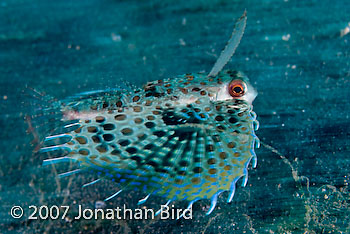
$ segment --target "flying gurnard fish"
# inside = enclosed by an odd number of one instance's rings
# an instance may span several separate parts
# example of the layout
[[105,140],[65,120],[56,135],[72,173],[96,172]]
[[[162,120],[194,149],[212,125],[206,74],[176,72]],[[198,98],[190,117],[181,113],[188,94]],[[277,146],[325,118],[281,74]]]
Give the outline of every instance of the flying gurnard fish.
[[83,93],[62,101],[50,101],[48,106],[37,111],[35,118],[43,124],[36,126],[37,130],[51,125],[51,136],[46,137],[39,152],[57,153],[60,157],[44,160],[43,164],[48,165],[65,162],[77,162],[80,169],[58,175],[61,177],[84,171],[96,174],[99,178],[83,186],[91,185],[103,179],[109,179],[118,183],[123,188],[105,200],[111,199],[124,190],[137,189],[145,191],[148,195],[139,201],[141,205],[151,194],[165,197],[168,201],[166,205],[175,200],[188,200],[190,208],[195,201],[202,199],[211,199],[211,205],[206,214],[210,214],[215,208],[219,194],[225,191],[230,192],[226,201],[231,202],[235,192],[236,182],[243,176],[243,187],[248,181],[248,165],[252,160],[252,166],[256,167],[257,159],[253,149],[260,143],[254,131],[258,129],[258,122],[252,108],[252,103],[257,94],[243,73],[231,70],[221,71],[234,53],[243,35],[247,20],[245,12],[236,23],[231,37],[209,74],[191,73],[168,79],[149,82],[141,88],[131,90],[113,89]]

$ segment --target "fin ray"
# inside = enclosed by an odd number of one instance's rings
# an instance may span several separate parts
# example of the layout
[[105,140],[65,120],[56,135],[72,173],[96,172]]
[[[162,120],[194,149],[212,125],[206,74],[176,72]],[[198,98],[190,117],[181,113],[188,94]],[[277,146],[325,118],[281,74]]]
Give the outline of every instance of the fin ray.
[[83,185],[82,187],[84,188],[88,186],[92,185],[99,182],[100,180],[101,182],[101,179],[97,179],[95,180],[90,182]]
[[246,15],[246,11],[245,11],[242,16],[238,19],[236,23],[232,34],[225,48],[221,53],[219,57],[208,75],[208,77],[215,77],[223,68],[228,62],[235,52],[236,48],[237,48],[244,33],[247,19]]
[[66,172],[58,175],[59,178],[61,178],[69,176],[80,173],[84,170],[80,169],[77,169],[75,170]]
[[123,190],[119,190],[119,191],[115,193],[109,197],[108,197],[105,199],[103,200],[106,201],[111,200],[112,199],[121,193]]

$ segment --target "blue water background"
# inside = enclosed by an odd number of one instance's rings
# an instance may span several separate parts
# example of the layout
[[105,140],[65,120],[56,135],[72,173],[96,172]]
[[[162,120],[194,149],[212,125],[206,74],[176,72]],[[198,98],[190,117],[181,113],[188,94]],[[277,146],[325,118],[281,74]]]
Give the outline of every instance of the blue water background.
[[[45,1],[12,0],[0,2],[0,177],[0,232],[83,232],[158,233],[244,233],[329,233],[350,233],[349,189],[350,121],[350,34],[345,34],[350,26],[349,3],[345,0],[310,0],[306,1],[288,0],[256,0],[240,1],[218,0],[176,0],[129,1],[105,0]],[[243,39],[227,68],[240,70],[247,74],[259,93],[253,105],[262,127],[257,134],[264,144],[258,151],[258,168],[249,170],[249,180],[246,188],[238,187],[233,203],[225,204],[227,193],[221,194],[216,210],[209,216],[204,216],[210,201],[200,201],[194,205],[194,220],[117,221],[99,220],[48,220],[28,221],[28,208],[22,219],[12,219],[9,212],[13,205],[23,206],[49,204],[74,206],[80,204],[93,207],[96,201],[102,200],[117,191],[117,186],[112,183],[104,182],[96,187],[81,189],[81,185],[90,179],[83,176],[56,181],[54,169],[41,167],[43,157],[33,154],[23,117],[29,111],[21,104],[27,100],[22,91],[29,87],[38,89],[60,100],[79,92],[115,87],[127,82],[137,86],[151,80],[167,78],[190,72],[209,71],[230,36],[235,21],[246,9],[248,13],[248,24]],[[132,191],[106,204],[111,207],[121,206],[125,203],[132,208],[144,194]],[[147,205],[155,209],[166,202],[155,198]],[[186,203],[178,202],[176,207],[186,207]]]

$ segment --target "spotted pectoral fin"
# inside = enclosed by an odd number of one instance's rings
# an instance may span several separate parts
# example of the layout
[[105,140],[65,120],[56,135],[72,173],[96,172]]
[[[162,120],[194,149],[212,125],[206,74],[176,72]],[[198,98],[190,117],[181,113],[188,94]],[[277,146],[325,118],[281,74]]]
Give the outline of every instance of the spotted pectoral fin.
[[209,116],[208,115],[205,110],[199,109],[201,108],[193,107],[192,105],[188,105],[185,107],[181,108],[164,110],[162,113],[162,118],[165,124],[168,125],[173,125],[177,126],[185,124],[199,124],[207,120]]
[[182,187],[184,183],[190,183],[190,179],[189,175],[193,172],[195,166],[193,161],[194,153],[199,154],[196,150],[198,138],[198,129],[194,128],[177,128],[175,129],[170,129],[167,131],[158,130],[153,132],[153,136],[138,144],[138,153],[134,154],[138,156],[138,167],[135,171],[139,170],[143,171],[144,176],[139,175],[138,179],[149,176],[149,181],[145,183],[145,184],[149,192],[163,196],[171,200],[175,200],[184,195],[179,191],[183,190],[176,187]]
[[168,125],[177,125],[182,124],[187,123],[190,117],[187,113],[180,112],[176,112],[172,110],[162,111],[162,118],[165,124]]

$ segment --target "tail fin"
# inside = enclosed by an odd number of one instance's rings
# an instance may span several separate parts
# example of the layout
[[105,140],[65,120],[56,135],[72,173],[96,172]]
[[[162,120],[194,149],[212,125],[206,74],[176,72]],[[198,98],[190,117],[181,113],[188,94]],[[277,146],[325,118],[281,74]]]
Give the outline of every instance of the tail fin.
[[24,91],[24,95],[26,96],[25,100],[28,100],[24,103],[25,113],[25,120],[28,126],[27,133],[32,136],[33,140],[31,142],[35,152],[39,150],[43,146],[45,137],[55,134],[60,133],[64,133],[63,126],[67,125],[67,121],[62,121],[63,114],[61,111],[61,103],[52,97],[36,90],[32,88],[26,88]]

